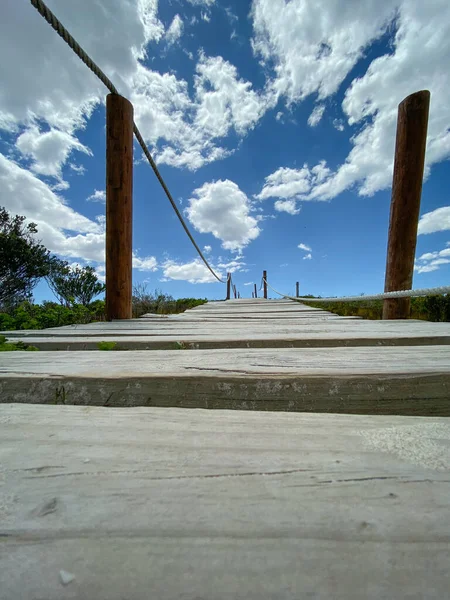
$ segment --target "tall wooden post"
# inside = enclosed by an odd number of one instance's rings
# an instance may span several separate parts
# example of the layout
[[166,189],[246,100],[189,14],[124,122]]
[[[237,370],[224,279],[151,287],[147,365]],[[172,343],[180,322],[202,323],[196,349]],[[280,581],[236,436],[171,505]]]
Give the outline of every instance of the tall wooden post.
[[267,271],[263,271],[263,284],[264,294],[264,298],[267,299]]
[[238,299],[240,299],[241,298],[240,293],[239,291],[238,293]]
[[299,295],[299,282],[296,282],[296,296],[298,299]]
[[234,298],[237,299],[237,294],[236,285],[233,284]]
[[257,291],[257,286],[255,282],[254,287],[254,298],[258,298]]
[[108,94],[106,105],[106,317],[108,321],[115,319],[130,319],[132,315],[132,190],[133,168],[133,106],[128,100],[118,94]]
[[[410,95],[399,105],[391,206],[385,282],[385,292],[411,289],[412,285],[423,176],[430,100],[430,92],[425,90]],[[410,314],[410,298],[405,298],[384,300],[383,319],[407,319]]]
[[231,296],[231,273],[227,273],[227,295],[226,300],[230,300]]

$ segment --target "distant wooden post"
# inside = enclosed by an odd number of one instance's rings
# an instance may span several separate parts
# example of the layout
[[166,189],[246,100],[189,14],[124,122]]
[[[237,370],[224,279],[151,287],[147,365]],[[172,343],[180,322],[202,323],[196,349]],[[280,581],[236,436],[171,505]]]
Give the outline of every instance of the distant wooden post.
[[[399,105],[391,206],[385,282],[385,292],[412,289],[412,284],[423,177],[430,98],[430,92],[425,90],[410,95]],[[407,319],[410,314],[410,298],[384,300],[383,319]]]
[[267,271],[263,271],[263,285],[264,293],[264,297],[266,300],[268,296],[267,293]]
[[108,94],[106,105],[106,317],[108,321],[115,319],[130,319],[132,315],[132,191],[133,169],[133,106],[128,100],[117,94]]
[[299,282],[296,282],[296,296],[298,299],[299,295]]
[[258,298],[257,291],[257,286],[255,282],[254,287],[254,298]]
[[254,293],[252,290],[252,298],[254,298]]
[[231,273],[227,273],[227,295],[226,300],[230,300],[231,296]]
[[240,293],[239,291],[238,293],[238,299],[240,299],[241,298]]
[[236,285],[233,285],[234,297],[236,300],[237,298],[237,294]]

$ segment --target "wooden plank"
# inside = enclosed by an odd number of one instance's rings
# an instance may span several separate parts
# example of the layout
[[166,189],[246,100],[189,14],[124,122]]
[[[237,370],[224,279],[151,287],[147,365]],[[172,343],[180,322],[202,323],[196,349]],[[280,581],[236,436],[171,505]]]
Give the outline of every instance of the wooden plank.
[[278,349],[250,349],[178,351],[153,351],[151,355],[144,351],[112,352],[79,352],[5,353],[0,371],[0,402],[59,403],[116,406],[169,406],[199,408],[226,408],[250,410],[270,410],[374,414],[429,415],[450,415],[450,346],[398,347]]
[[16,335],[8,336],[8,341],[14,342],[26,340],[41,350],[98,350],[98,344],[104,341],[117,343],[117,350],[158,350],[181,349],[258,348],[286,348],[379,346],[450,345],[450,324],[441,328],[441,324],[425,323],[414,323],[409,327],[397,326],[386,327],[381,325],[387,321],[374,322],[363,321],[361,326],[356,327],[340,324],[335,326],[324,324],[299,328],[271,327],[269,333],[266,328],[221,328],[218,332],[206,326],[132,330],[95,329],[72,332],[54,332],[36,331],[32,334],[25,336]]
[[[201,411],[0,405],[1,514],[0,527],[0,598],[60,600],[66,598],[98,598],[138,600],[145,598],[178,599],[195,598],[260,600],[302,598],[447,598],[449,586],[450,494],[450,424],[449,419],[323,415],[297,415]],[[62,569],[74,575],[71,583],[63,585],[59,576]]]

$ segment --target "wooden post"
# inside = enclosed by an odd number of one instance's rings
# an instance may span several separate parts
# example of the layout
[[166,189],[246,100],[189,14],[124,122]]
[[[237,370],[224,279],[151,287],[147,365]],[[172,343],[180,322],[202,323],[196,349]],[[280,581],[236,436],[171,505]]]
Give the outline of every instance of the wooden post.
[[241,298],[240,293],[239,291],[238,293],[238,299],[240,299]]
[[257,291],[257,286],[255,282],[254,287],[254,298],[258,298]]
[[231,273],[227,273],[227,295],[226,300],[230,300],[231,296]]
[[299,295],[299,282],[296,282],[296,296],[298,299]]
[[132,315],[132,200],[133,166],[133,106],[128,100],[117,94],[108,94],[106,105],[106,266],[106,318],[109,322],[114,319],[130,319]]
[[[430,92],[425,90],[408,96],[398,107],[398,119],[391,205],[385,283],[385,292],[411,289],[412,285],[423,176],[430,100]],[[410,314],[410,298],[405,298],[384,300],[383,319],[407,319]]]
[[263,284],[264,294],[264,298],[267,299],[267,271],[263,271]]
[[234,298],[237,299],[237,294],[236,285],[233,284]]

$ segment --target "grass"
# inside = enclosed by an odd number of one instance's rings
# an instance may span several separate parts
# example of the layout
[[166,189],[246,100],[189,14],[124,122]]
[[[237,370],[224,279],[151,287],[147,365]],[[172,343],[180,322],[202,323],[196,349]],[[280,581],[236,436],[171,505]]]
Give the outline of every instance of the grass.
[[[383,304],[383,300],[365,301],[362,297],[361,301],[345,302],[314,302],[314,298],[303,302],[309,306],[332,312],[341,316],[358,316],[366,319],[377,320],[382,319]],[[430,296],[415,298],[411,298],[411,309],[409,318],[437,322],[450,322],[450,295],[442,295],[440,296]]]

